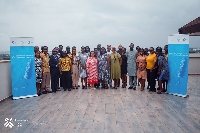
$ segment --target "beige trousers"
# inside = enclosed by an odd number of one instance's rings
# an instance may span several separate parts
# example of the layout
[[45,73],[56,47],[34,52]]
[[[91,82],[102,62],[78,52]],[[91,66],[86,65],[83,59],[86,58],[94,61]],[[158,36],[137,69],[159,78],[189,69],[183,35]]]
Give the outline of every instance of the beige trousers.
[[72,77],[72,84],[74,88],[75,86],[78,87],[79,76],[79,72],[78,65],[72,65],[73,74]]
[[44,74],[44,78],[43,76],[42,81],[41,91],[46,91],[44,90],[49,91],[50,91],[50,73],[46,72]]

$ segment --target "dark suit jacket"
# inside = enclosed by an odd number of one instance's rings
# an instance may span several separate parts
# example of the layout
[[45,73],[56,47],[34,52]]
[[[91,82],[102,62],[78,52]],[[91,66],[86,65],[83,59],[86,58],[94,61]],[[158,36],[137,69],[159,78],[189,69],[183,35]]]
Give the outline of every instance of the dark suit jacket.
[[[52,56],[51,54],[49,63],[50,67],[50,72],[53,73],[59,73],[59,70],[58,63],[53,55]],[[57,58],[59,57],[57,56],[56,54]],[[57,68],[56,66],[57,64]],[[58,59],[58,60],[59,60],[60,59]]]

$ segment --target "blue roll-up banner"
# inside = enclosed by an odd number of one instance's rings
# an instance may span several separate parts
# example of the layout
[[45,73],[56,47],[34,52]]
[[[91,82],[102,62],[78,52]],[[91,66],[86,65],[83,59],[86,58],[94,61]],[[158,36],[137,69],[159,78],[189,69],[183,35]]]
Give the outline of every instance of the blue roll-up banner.
[[37,96],[36,85],[35,63],[34,50],[34,38],[32,37],[10,37],[10,49],[11,69],[12,87],[12,91],[13,99],[17,99],[22,98]]
[[167,93],[179,96],[186,97],[187,95],[187,90],[188,76],[188,72],[189,54],[189,35],[182,34],[178,34],[176,35],[172,35],[168,36],[168,59],[169,71],[170,77],[168,82]]

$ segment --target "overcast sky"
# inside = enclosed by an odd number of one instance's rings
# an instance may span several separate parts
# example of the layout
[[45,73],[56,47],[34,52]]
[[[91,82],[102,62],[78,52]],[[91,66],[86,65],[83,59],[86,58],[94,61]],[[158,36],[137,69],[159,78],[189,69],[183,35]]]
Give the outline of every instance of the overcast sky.
[[[126,47],[128,47],[130,43],[134,43],[136,48],[137,44],[142,47],[151,47],[163,46],[168,43],[167,39],[170,34],[178,34],[178,29],[196,18],[200,16],[200,0],[0,0],[0,51],[9,51],[10,47],[9,40],[9,36],[24,37],[34,37],[34,44],[40,46],[46,45],[49,46],[49,50],[59,45],[67,46],[71,47],[75,45],[79,51],[79,47],[88,45],[93,49],[99,42],[104,46],[110,44],[114,46],[121,44]],[[192,37],[190,40],[190,47],[198,47],[200,43],[200,37]]]

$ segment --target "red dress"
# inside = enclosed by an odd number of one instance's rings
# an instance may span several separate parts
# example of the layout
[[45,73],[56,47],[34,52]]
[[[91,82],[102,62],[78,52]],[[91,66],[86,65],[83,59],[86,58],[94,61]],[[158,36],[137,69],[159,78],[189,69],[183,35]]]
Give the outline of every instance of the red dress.
[[94,58],[91,57],[88,57],[88,58],[86,62],[86,69],[89,70],[88,77],[87,75],[88,79],[88,84],[98,83],[98,62],[97,58],[92,59]]

